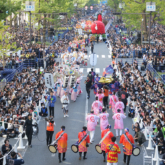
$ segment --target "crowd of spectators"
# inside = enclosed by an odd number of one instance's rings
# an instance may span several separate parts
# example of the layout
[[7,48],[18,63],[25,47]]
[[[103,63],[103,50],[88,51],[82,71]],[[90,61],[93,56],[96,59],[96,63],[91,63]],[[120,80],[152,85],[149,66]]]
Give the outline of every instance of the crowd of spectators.
[[135,132],[135,136],[134,136],[137,142],[141,145],[145,142],[145,138],[142,129],[146,128],[147,130],[147,134],[152,134],[152,137],[155,142],[158,146],[158,150],[160,155],[165,153],[165,140],[164,142],[165,134],[165,97],[164,99],[165,91],[164,84],[154,77],[152,75],[150,71],[146,70],[145,73],[140,70],[137,63],[135,62],[131,65],[126,62],[123,64],[119,62],[118,63],[118,64],[114,66],[114,74],[115,76],[120,78],[121,88],[119,91],[125,90],[128,94],[129,95],[128,104],[129,108],[128,112],[128,116],[133,118],[136,117],[140,116],[141,120],[134,123],[133,127],[132,127]]

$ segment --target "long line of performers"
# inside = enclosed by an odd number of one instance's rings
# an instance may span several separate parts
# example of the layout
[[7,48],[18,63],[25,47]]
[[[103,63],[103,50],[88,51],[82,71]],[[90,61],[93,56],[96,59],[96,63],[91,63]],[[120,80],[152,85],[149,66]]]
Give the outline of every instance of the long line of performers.
[[[116,138],[119,137],[120,135],[120,139],[119,143],[123,144],[123,151],[124,157],[123,161],[129,165],[131,155],[138,156],[140,153],[139,148],[134,146],[134,140],[133,136],[129,133],[129,129],[124,127],[123,119],[127,118],[126,117],[123,110],[125,106],[124,105],[122,101],[115,94],[115,92],[113,92],[109,102],[109,104],[112,108],[113,113],[113,117],[112,117],[115,121],[114,128],[116,131],[116,137],[114,135],[111,130],[111,125],[110,125],[108,120],[109,114],[106,110],[106,108],[103,108],[101,100],[99,100],[98,96],[96,96],[96,100],[93,102],[91,111],[89,112],[91,113],[86,116],[87,123],[87,127],[85,126],[81,129],[83,130],[78,133],[78,141],[74,144],[71,147],[72,151],[76,153],[79,152],[79,160],[81,160],[82,158],[82,153],[83,155],[83,159],[88,159],[86,157],[89,144],[89,143],[92,144],[94,140],[95,130],[96,127],[100,120],[101,137],[101,141],[95,146],[96,151],[101,154],[103,154],[103,162],[106,162],[106,153],[108,153],[107,156],[107,163],[108,165],[112,163],[117,164],[118,160],[118,156],[121,152],[119,147],[116,142]],[[55,145],[59,153],[59,162],[64,161],[67,149],[67,145],[68,137],[67,133],[65,131],[65,126],[61,126],[61,131],[56,134],[55,141],[49,146],[49,150],[54,153],[54,150],[52,151],[51,147],[55,148]],[[63,157],[61,160],[61,155],[63,152]],[[124,130],[124,134],[122,134],[122,133],[123,128]],[[119,135],[118,133],[119,130]],[[89,131],[89,136],[88,134]]]
[[[93,89],[95,96],[95,101],[93,102],[90,114],[88,114],[86,118],[87,122],[87,127],[83,127],[81,132],[78,133],[78,141],[71,147],[73,152],[79,152],[79,159],[80,161],[83,153],[83,159],[86,159],[87,150],[89,143],[92,144],[94,140],[95,129],[100,119],[101,139],[100,144],[96,145],[96,149],[98,153],[103,153],[103,161],[106,162],[106,153],[108,153],[107,158],[107,163],[108,165],[112,163],[117,164],[118,160],[118,155],[121,152],[119,146],[115,142],[117,137],[120,136],[120,141],[123,145],[124,161],[128,165],[130,161],[130,157],[132,154],[134,149],[133,144],[134,144],[134,140],[131,134],[129,134],[129,129],[124,127],[123,121],[126,117],[123,110],[124,110],[125,106],[121,100],[115,94],[119,89],[120,84],[118,79],[113,80],[112,78],[98,77],[100,76],[95,73],[92,68],[90,73],[93,84],[92,82],[91,90]],[[68,62],[68,59],[64,57],[62,63],[62,65],[58,66],[57,70],[54,74],[54,80],[55,84],[54,89],[54,95],[61,98],[69,93],[71,94],[71,100],[76,101],[77,98],[82,92],[80,84],[83,77],[82,73],[79,71],[79,67],[80,63],[77,60],[80,54],[77,53],[77,56],[75,56],[73,63]],[[54,153],[57,149],[59,153],[59,162],[64,161],[67,149],[67,145],[68,137],[67,133],[65,131],[65,126],[61,126],[61,131],[56,134],[55,141],[49,146],[49,150]],[[111,96],[109,103],[109,106],[112,107],[113,114],[114,114],[112,118],[115,120],[114,129],[116,130],[116,138],[114,135],[111,131],[111,127],[108,120],[109,114],[103,106],[103,102],[104,94],[102,89],[105,85],[109,87]],[[139,152],[135,152],[135,156],[139,154]],[[61,155],[63,152],[63,157],[61,160]],[[124,128],[124,134],[121,133]],[[88,134],[87,130],[89,132],[89,136]]]

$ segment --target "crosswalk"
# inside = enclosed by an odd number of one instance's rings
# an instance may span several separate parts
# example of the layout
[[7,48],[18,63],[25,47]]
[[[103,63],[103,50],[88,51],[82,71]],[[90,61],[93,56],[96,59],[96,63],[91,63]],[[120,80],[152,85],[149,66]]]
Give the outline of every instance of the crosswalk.
[[[106,56],[104,55],[97,55],[97,58],[106,58]],[[108,55],[108,58],[111,58],[111,55]],[[89,55],[89,59],[90,57],[92,55]]]
[[[83,77],[86,77],[91,70],[91,68],[80,68],[79,71],[80,72],[83,74]],[[93,68],[93,70],[94,70],[96,74],[100,74],[101,77],[102,74],[105,70],[105,68],[99,69],[101,68]]]

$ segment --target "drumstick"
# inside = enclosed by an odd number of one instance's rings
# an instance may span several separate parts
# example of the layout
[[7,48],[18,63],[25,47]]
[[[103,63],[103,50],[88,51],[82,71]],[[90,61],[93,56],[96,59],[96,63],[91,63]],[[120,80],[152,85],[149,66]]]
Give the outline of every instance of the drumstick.
[[108,135],[111,131],[108,131],[105,135],[101,140],[99,143],[100,145],[103,141]]

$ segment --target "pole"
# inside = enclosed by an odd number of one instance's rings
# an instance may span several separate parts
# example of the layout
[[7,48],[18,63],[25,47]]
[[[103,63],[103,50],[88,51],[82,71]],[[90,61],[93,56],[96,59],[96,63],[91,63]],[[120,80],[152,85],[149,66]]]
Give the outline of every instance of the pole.
[[150,13],[150,24],[149,29],[150,27],[149,32],[149,48],[150,46],[150,39],[151,27],[151,11]]
[[30,47],[32,45],[31,40],[31,11],[29,11],[30,15]]

